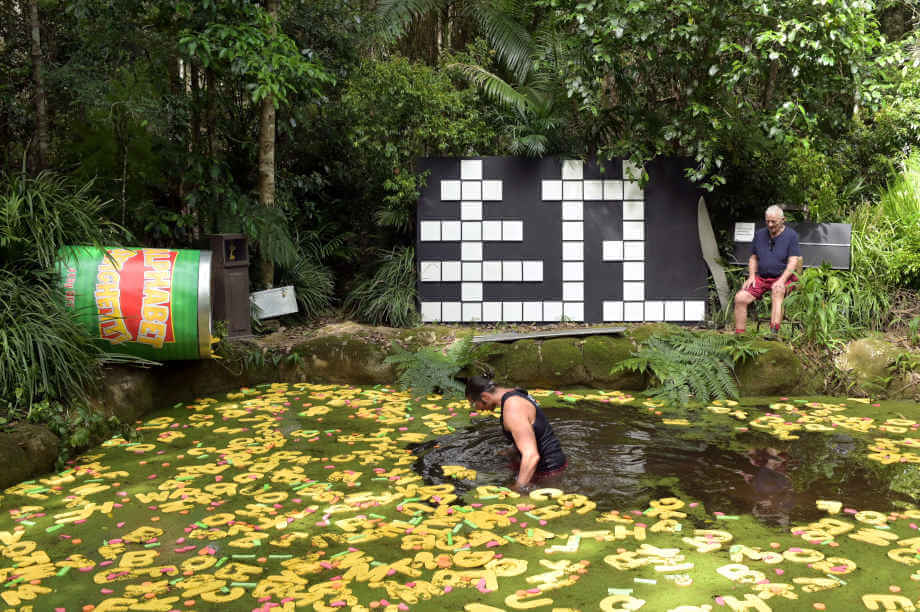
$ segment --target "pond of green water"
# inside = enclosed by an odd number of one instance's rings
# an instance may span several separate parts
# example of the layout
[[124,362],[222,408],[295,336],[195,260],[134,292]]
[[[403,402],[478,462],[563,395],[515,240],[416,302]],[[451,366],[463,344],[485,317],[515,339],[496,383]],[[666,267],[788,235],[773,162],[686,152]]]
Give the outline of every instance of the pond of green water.
[[0,496],[0,609],[42,611],[171,610],[350,610],[354,611],[463,610],[470,612],[528,609],[553,611],[638,610],[686,612],[709,610],[913,610],[920,598],[920,512],[913,505],[918,489],[920,411],[916,404],[825,398],[761,398],[678,410],[615,391],[533,392],[544,405],[570,460],[566,473],[525,497],[506,489],[514,472],[494,451],[505,445],[494,414],[470,414],[464,402],[450,402],[434,396],[417,401],[392,389],[278,383],[159,411],[138,426],[139,439],[111,439],[61,472],[11,487]]

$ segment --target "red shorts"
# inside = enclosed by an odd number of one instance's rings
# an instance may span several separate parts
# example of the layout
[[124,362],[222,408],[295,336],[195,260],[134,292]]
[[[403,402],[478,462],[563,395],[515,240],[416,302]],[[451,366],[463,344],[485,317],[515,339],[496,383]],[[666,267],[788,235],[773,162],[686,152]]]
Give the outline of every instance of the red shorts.
[[[768,290],[769,292],[778,277],[761,277],[755,275],[755,282],[751,287],[742,290],[747,292],[756,299],[760,299]],[[794,289],[794,283],[798,281],[798,279],[794,273],[787,280],[785,284],[787,292]]]

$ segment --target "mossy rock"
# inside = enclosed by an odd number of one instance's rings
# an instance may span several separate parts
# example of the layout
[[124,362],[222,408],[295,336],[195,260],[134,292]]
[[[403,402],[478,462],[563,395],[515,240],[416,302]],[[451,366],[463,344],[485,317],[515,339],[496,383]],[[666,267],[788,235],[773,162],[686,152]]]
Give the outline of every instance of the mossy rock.
[[639,390],[647,388],[647,381],[644,375],[631,372],[623,372],[611,375],[610,370],[617,364],[630,357],[635,348],[631,339],[624,337],[592,336],[585,339],[582,349],[584,366],[591,385],[599,388],[623,390]]
[[383,363],[389,352],[370,341],[349,335],[331,335],[308,339],[292,348],[292,352],[298,353],[302,359],[302,364],[286,367],[285,378],[290,380],[293,376],[304,380],[323,382],[357,384],[374,384],[389,383],[395,380],[396,375],[392,366]]
[[495,380],[504,384],[515,385],[530,387],[541,384],[541,368],[540,345],[537,341],[530,339],[524,339],[502,346],[506,347],[495,355],[489,357],[487,363],[492,367]]
[[803,382],[804,370],[803,364],[791,347],[776,341],[754,340],[753,345],[767,351],[745,361],[735,368],[741,396],[764,396],[793,394],[800,390]]
[[665,336],[680,330],[680,327],[669,323],[646,323],[628,328],[625,335],[634,342],[636,346],[646,341],[651,337],[656,336]]
[[103,370],[103,382],[100,396],[90,401],[94,408],[106,416],[115,416],[121,423],[132,424],[146,414],[159,406],[156,400],[158,393],[158,380],[162,380],[162,372],[157,371],[157,368],[140,368],[125,366],[109,366]]
[[52,471],[60,451],[60,439],[45,426],[32,424],[17,424],[8,433],[0,433],[0,490],[32,477]]
[[896,360],[902,349],[879,336],[875,335],[851,341],[842,352],[835,360],[835,366],[849,378],[855,385],[857,391],[871,395],[876,395],[886,392],[892,379],[889,367]]
[[584,365],[582,346],[583,340],[579,338],[554,338],[543,341],[540,350],[541,357],[540,378],[539,385],[554,388],[573,386],[582,386],[588,383],[588,375]]

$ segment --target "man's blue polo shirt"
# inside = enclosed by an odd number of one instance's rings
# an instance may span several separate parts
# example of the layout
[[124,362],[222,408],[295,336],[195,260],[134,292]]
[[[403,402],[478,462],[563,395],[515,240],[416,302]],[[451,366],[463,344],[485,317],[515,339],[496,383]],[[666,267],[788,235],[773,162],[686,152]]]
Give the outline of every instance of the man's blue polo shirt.
[[757,256],[758,265],[757,272],[758,276],[769,278],[779,277],[785,270],[790,256],[800,256],[798,234],[791,227],[785,226],[783,231],[776,238],[771,237],[767,228],[762,228],[756,231],[753,242],[753,254]]

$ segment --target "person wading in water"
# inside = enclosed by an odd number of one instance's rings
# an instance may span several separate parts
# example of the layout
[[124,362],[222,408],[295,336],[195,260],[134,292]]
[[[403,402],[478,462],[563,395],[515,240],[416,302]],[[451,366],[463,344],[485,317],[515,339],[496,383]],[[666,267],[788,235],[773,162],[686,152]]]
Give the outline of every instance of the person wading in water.
[[500,421],[503,433],[520,456],[519,470],[512,490],[526,492],[534,488],[533,483],[555,473],[561,472],[567,465],[566,457],[551,426],[536,400],[523,389],[498,386],[487,377],[473,376],[466,382],[466,397],[472,407],[478,410],[493,410],[497,407],[501,407]]

